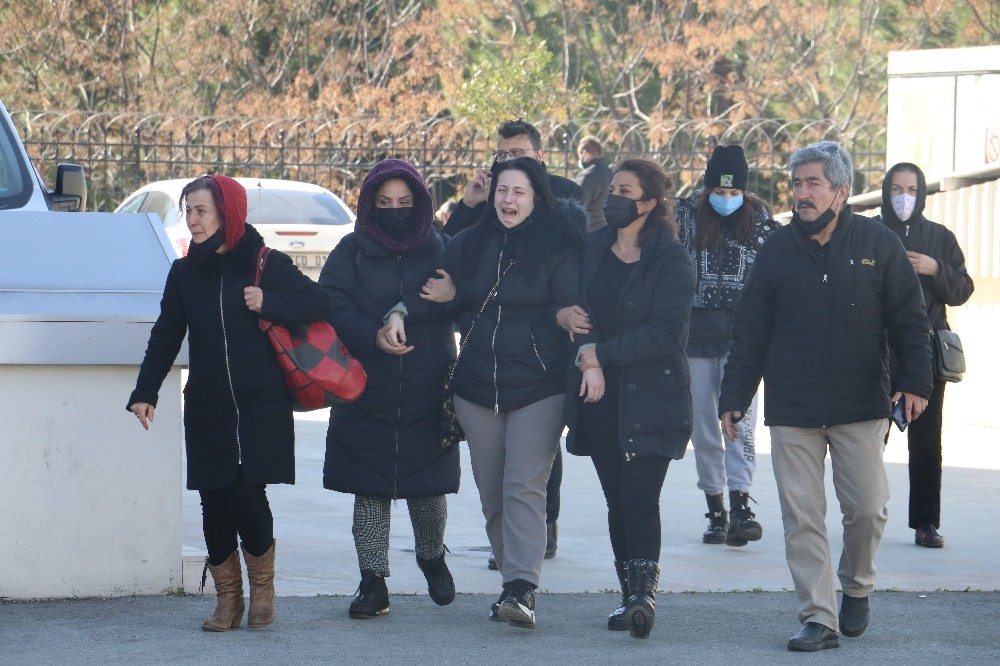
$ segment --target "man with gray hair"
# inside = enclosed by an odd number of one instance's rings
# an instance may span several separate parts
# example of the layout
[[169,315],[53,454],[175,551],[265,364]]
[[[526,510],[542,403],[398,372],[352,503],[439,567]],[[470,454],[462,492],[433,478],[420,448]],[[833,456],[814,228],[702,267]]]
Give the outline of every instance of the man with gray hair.
[[[840,633],[852,638],[865,632],[870,616],[869,598],[875,583],[874,559],[887,518],[888,484],[882,457],[884,439],[893,405],[900,402],[902,426],[922,413],[932,389],[928,322],[915,273],[897,236],[883,225],[853,213],[846,201],[852,189],[853,167],[850,155],[839,143],[824,141],[794,152],[790,164],[794,205],[793,222],[772,234],[760,249],[735,312],[730,357],[724,373],[719,407],[723,430],[731,440],[761,381],[765,383],[765,423],[770,427],[773,463],[784,527],[786,558],[799,600],[798,618],[802,626],[786,645],[790,651],[812,651],[838,647]],[[826,527],[825,458],[830,453],[834,484],[843,517],[843,548],[837,573],[843,594],[838,614],[835,579]],[[894,395],[889,393],[889,346],[901,362]]]

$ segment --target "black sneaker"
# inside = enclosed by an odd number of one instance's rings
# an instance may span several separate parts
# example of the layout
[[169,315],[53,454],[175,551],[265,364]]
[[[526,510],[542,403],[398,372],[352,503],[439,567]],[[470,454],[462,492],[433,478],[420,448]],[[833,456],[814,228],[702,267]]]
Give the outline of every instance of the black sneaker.
[[722,493],[715,495],[706,495],[709,512],[704,515],[710,520],[709,525],[703,536],[703,543],[710,544],[722,544],[726,542],[729,523]]
[[501,617],[498,612],[501,605],[507,597],[508,593],[506,587],[501,593],[497,601],[492,604],[489,619],[493,621],[506,621],[505,618]]
[[506,597],[501,601],[497,611],[498,618],[507,620],[513,626],[523,628],[535,628],[535,603],[534,592],[535,586],[521,579],[515,579],[506,587]]

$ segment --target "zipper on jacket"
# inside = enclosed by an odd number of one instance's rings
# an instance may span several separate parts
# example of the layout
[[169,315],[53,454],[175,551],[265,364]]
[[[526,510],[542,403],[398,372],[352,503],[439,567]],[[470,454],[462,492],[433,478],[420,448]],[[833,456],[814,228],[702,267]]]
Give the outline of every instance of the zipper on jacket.
[[[399,371],[396,414],[396,420],[394,434],[394,462],[393,485],[393,501],[395,502],[398,497],[398,473],[399,451],[399,437],[401,425],[401,408],[403,396],[403,378],[404,360],[403,356],[399,356]],[[397,269],[399,273],[399,296],[401,301],[403,290],[402,255],[397,255]]]
[[223,288],[224,278],[220,274],[219,287],[219,297],[220,317],[224,350],[224,356],[227,378],[234,407],[236,414],[236,430],[235,432],[238,451],[238,464],[242,464],[242,454],[240,436],[240,413],[233,384],[229,359],[228,348],[228,342],[226,333],[223,303]]
[[543,373],[547,372],[547,369],[538,351],[533,331],[529,331],[532,346],[535,355],[541,366]]
[[[498,362],[495,343],[501,320],[502,310],[501,304],[497,301],[497,316],[495,325],[491,340],[491,349],[494,363],[493,376],[495,398],[494,411],[494,415],[499,414],[499,397],[498,374]],[[499,283],[503,274],[501,267],[503,264],[503,257],[508,238],[505,233],[497,262],[497,272],[496,289],[499,290]],[[498,295],[497,293],[494,298]]]

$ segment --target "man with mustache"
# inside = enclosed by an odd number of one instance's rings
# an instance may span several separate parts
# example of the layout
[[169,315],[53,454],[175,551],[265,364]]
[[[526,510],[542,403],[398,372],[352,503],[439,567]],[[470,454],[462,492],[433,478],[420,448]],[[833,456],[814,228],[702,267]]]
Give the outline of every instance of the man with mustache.
[[[902,400],[906,422],[916,419],[925,408],[932,389],[928,324],[917,276],[898,237],[887,226],[855,214],[846,202],[853,184],[853,159],[840,144],[826,140],[796,151],[790,161],[794,206],[793,222],[772,234],[759,251],[735,313],[730,357],[725,370],[719,407],[723,431],[731,439],[762,378],[765,384],[765,423],[770,427],[773,464],[784,526],[786,558],[799,600],[798,617],[802,627],[786,644],[790,651],[813,651],[838,647],[840,632],[849,637],[861,636],[870,621],[870,597],[875,581],[874,559],[887,518],[888,484],[881,453],[892,404]],[[843,594],[838,614],[834,571],[825,524],[826,500],[824,489],[825,458],[829,453],[843,521],[843,548],[837,573]],[[889,346],[901,362],[894,395],[889,393]]]

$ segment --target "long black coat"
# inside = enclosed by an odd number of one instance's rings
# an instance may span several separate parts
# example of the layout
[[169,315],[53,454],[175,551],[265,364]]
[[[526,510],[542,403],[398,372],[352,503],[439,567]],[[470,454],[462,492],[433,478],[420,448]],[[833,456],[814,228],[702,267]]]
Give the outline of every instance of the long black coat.
[[[418,295],[422,286],[442,265],[445,246],[444,237],[434,232],[427,242],[401,255],[388,251],[363,233],[355,232],[345,237],[334,250],[320,275],[320,282],[332,299],[333,309],[329,319],[349,350],[362,362],[368,377],[366,389],[357,401],[332,408],[324,469],[324,486],[331,490],[393,498],[425,497],[458,492],[460,475],[458,446],[442,447],[439,416],[442,387],[448,365],[455,356],[454,330],[446,307],[423,300]],[[375,347],[376,334],[383,325],[383,316],[401,300],[406,306],[405,330],[408,344],[415,348],[403,356],[390,355]]]
[[274,351],[258,324],[260,318],[286,325],[322,320],[329,313],[330,303],[322,288],[295,268],[287,255],[273,250],[259,284],[265,295],[260,316],[246,307],[243,290],[253,284],[256,258],[264,239],[248,224],[243,237],[232,252],[207,256],[190,255],[173,262],[167,278],[159,316],[153,327],[136,385],[128,404],[142,401],[156,406],[160,386],[171,367],[187,332],[190,358],[188,380],[184,389],[184,417],[188,489],[207,490],[229,487],[234,482],[240,463],[247,483],[294,483],[294,436],[291,398],[283,382]]
[[[587,335],[575,337],[574,348],[590,343],[598,343],[595,350],[603,368],[614,363],[620,370],[618,417],[618,438],[622,453],[628,459],[636,456],[655,455],[678,459],[683,457],[692,429],[692,406],[690,390],[690,374],[686,354],[689,320],[695,288],[695,275],[686,250],[665,231],[643,244],[640,261],[631,272],[620,294],[613,331],[603,332],[596,325]],[[618,230],[606,226],[587,235],[581,305],[588,311],[587,287],[596,279],[602,256],[616,240]],[[580,370],[571,366],[567,396],[567,451],[580,456],[594,453],[578,435],[577,418],[582,398],[578,396],[582,377]]]

